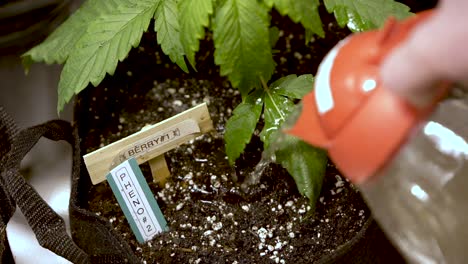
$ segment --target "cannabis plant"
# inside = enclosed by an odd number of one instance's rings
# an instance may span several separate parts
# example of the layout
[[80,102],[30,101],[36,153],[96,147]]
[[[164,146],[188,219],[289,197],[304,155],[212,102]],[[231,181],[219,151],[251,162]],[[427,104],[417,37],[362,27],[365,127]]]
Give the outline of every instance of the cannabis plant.
[[[353,31],[362,31],[380,27],[390,15],[400,19],[410,15],[409,8],[392,0],[300,0],[88,0],[66,21],[42,43],[23,55],[24,64],[27,69],[32,62],[39,62],[64,64],[58,88],[58,111],[74,96],[90,84],[97,86],[107,74],[113,74],[119,61],[123,61],[132,47],[138,46],[143,33],[148,30],[151,20],[155,19],[154,28],[157,43],[165,54],[185,72],[190,72],[186,60],[196,70],[196,54],[207,30],[213,33],[215,64],[220,67],[220,75],[227,76],[233,87],[238,88],[244,100],[236,107],[226,126],[225,136],[226,150],[231,165],[241,155],[263,113],[264,127],[260,135],[265,145],[270,145],[274,134],[292,110],[295,100],[300,98],[312,89],[313,75],[289,75],[268,85],[275,68],[271,42],[270,12],[273,7],[283,16],[287,16],[304,27],[306,36],[315,35],[322,38],[325,34],[318,10],[319,5],[323,4],[327,11],[334,14],[339,25],[346,26]],[[300,192],[314,201],[319,194],[327,160],[325,153],[291,137],[276,151],[276,159],[295,179]]]

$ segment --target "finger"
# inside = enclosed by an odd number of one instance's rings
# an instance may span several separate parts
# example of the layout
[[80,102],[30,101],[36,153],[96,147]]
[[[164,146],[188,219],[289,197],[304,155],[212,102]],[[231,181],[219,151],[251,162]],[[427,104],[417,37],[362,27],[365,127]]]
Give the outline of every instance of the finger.
[[[445,0],[431,18],[419,25],[412,33],[409,38],[391,53],[384,62],[381,71],[384,87],[390,89],[416,106],[423,107],[431,103],[438,92],[434,83],[440,80],[462,81],[466,81],[468,70],[468,52],[466,52],[464,47],[468,40],[468,34],[462,12],[468,9],[462,7],[454,8],[449,5],[444,6]],[[468,6],[464,2],[463,6]]]

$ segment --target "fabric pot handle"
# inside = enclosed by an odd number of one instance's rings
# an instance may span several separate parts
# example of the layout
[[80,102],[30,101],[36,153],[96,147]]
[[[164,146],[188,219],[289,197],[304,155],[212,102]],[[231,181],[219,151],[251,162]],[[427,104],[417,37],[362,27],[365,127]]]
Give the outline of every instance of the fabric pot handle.
[[[0,180],[0,263],[14,263],[14,259],[10,248],[7,236],[6,227],[9,220],[12,216],[15,210],[16,206],[7,193],[1,177]],[[7,115],[3,108],[0,105],[0,172],[3,170],[7,155],[12,148],[11,142],[17,132],[17,128],[11,117]]]
[[[13,136],[7,139],[11,140],[11,145],[10,150],[7,155],[2,161],[1,184],[7,200],[6,207],[2,202],[2,220],[5,227],[14,211],[15,202],[21,210],[36,236],[40,245],[65,258],[74,263],[90,263],[88,255],[75,244],[70,236],[67,234],[64,220],[45,202],[32,186],[28,184],[20,172],[20,164],[25,155],[29,152],[41,137],[45,137],[54,141],[65,140],[74,146],[74,139],[70,123],[62,120],[53,120],[41,125],[36,126],[19,131]],[[0,117],[3,121],[8,116],[0,106]],[[8,132],[12,132],[17,129],[13,128]]]

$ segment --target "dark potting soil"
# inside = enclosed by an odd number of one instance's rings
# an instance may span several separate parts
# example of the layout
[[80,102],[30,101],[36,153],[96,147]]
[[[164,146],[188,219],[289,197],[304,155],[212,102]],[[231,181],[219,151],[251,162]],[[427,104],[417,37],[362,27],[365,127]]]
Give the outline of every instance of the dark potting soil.
[[[86,197],[88,209],[106,218],[119,233],[126,239],[137,256],[147,263],[311,263],[332,252],[339,246],[351,239],[362,227],[370,215],[369,211],[356,188],[341,176],[332,163],[328,166],[321,193],[314,212],[306,198],[300,195],[292,178],[282,167],[271,163],[263,174],[260,183],[248,193],[241,192],[240,184],[260,160],[262,148],[258,135],[261,128],[260,124],[245,152],[237,161],[235,167],[229,166],[224,150],[224,125],[241,99],[238,91],[232,88],[227,80],[219,76],[219,68],[213,65],[211,36],[207,36],[198,55],[197,66],[198,72],[185,73],[171,63],[155,44],[156,40],[154,33],[144,33],[140,47],[132,50],[128,58],[119,65],[113,77],[108,76],[98,88],[88,87],[77,100],[83,153],[87,153],[138,131],[148,124],[154,124],[203,102],[207,103],[216,130],[168,152],[165,156],[172,176],[163,188],[153,183],[147,164],[141,166],[153,193],[168,223],[170,231],[157,235],[153,240],[143,244],[137,242],[109,186],[106,182],[91,187]],[[281,34],[275,49],[281,51],[274,56],[278,64],[273,80],[289,74],[315,73],[319,63],[328,50],[349,33],[346,29],[339,28],[332,17],[322,12],[327,36],[322,39],[314,39],[309,45],[305,45],[303,29],[289,20],[273,12],[273,19]]]
[[239,99],[231,100],[237,92],[225,87],[214,86],[212,81],[190,79],[182,81],[170,81],[159,83],[145,95],[133,98],[148,107],[141,111],[129,113],[124,111],[119,114],[119,133],[102,137],[102,145],[139,130],[147,123],[154,123],[204,101],[208,103],[216,131],[198,138],[166,154],[167,162],[173,178],[162,188],[153,182],[147,166],[142,166],[146,177],[171,230],[158,236],[154,240],[143,245],[137,243],[107,183],[98,184],[91,190],[89,208],[107,218],[120,233],[128,239],[136,254],[149,263],[220,263],[237,261],[241,263],[298,262],[308,263],[331,251],[354,236],[359,230],[368,217],[369,213],[359,194],[331,165],[328,170],[322,193],[317,205],[314,217],[311,213],[308,200],[300,195],[291,176],[278,165],[270,165],[263,175],[260,184],[249,193],[243,193],[239,186],[245,176],[252,171],[260,159],[262,146],[256,135],[234,168],[229,166],[224,152],[223,125],[230,112]]
[[[159,95],[164,94],[163,106],[156,104],[142,112],[132,113],[121,113],[120,118],[122,131],[138,131],[145,123],[139,122],[152,115],[156,123],[160,117],[158,108],[170,109],[189,108],[195,102],[208,101],[210,112],[216,128],[215,132],[205,135],[166,154],[166,159],[171,170],[172,178],[163,189],[151,181],[151,176],[147,167],[143,167],[147,179],[171,230],[158,236],[154,240],[143,245],[137,243],[107,183],[98,184],[91,190],[90,209],[106,217],[121,234],[128,239],[136,254],[149,263],[235,263],[248,263],[291,262],[308,263],[333,250],[339,245],[352,238],[366,220],[369,214],[358,192],[331,167],[327,173],[322,194],[317,205],[315,217],[311,214],[307,199],[300,196],[291,177],[280,166],[272,165],[264,172],[261,182],[251,193],[245,194],[238,188],[246,174],[251,172],[260,158],[261,145],[258,136],[254,138],[235,168],[229,167],[224,151],[224,142],[222,138],[224,117],[231,107],[230,94],[223,92],[223,87],[217,88],[207,81],[202,82],[192,79],[182,82],[168,82],[159,84],[140,100],[154,101]],[[181,89],[185,89],[185,93],[177,93]],[[198,93],[199,97],[192,95]]]

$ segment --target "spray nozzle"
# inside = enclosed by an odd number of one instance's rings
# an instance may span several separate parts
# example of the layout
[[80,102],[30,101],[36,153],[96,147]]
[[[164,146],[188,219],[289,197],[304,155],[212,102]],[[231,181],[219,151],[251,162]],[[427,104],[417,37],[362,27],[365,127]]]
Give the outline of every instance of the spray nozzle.
[[329,52],[320,65],[315,81],[314,90],[303,98],[302,105],[302,111],[299,115],[295,124],[286,132],[296,136],[313,145],[327,149],[330,157],[344,174],[353,181],[358,183],[366,180],[384,165],[405,141],[413,128],[427,115],[430,111],[417,109],[382,86],[379,75],[379,69],[383,60],[389,53],[393,49],[406,39],[413,28],[431,14],[430,10],[403,21],[390,20],[384,29],[355,34],[343,40]]

